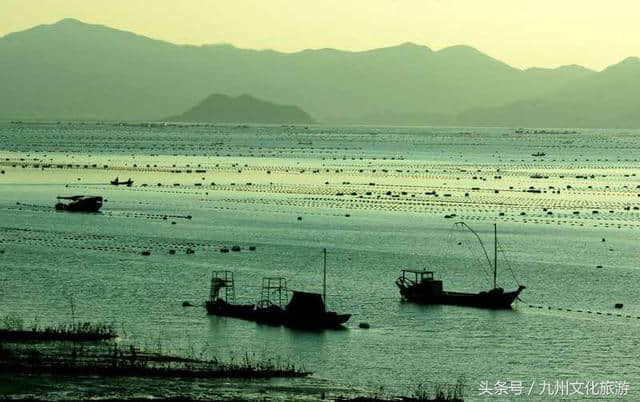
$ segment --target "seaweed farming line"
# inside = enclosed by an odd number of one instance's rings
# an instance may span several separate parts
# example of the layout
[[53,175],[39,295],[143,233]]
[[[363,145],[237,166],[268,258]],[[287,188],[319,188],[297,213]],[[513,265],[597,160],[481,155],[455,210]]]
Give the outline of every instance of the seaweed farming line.
[[[617,313],[581,308],[576,308],[556,307],[540,305],[532,304],[528,304],[524,302],[527,306],[532,309],[536,309],[550,311],[560,311],[569,313],[582,314],[590,314],[593,316],[608,316],[620,318],[630,319],[634,318],[636,319],[640,319],[640,316],[636,316],[628,314]],[[617,308],[622,308],[622,304]]]
[[[160,249],[164,250],[167,254],[172,255],[176,254],[176,249],[179,247],[173,247],[156,245],[116,247],[104,245],[81,245],[71,244],[64,242],[47,241],[47,239],[34,238],[16,239],[8,239],[0,239],[0,243],[11,244],[11,243],[19,245],[38,244],[45,246],[53,247],[57,248],[64,245],[65,249],[71,249],[97,251],[108,252],[119,252],[146,256],[151,255],[152,251]],[[184,254],[195,254],[195,250],[190,247],[181,247]]]
[[[398,169],[398,165],[392,166],[378,165],[374,168],[369,165],[359,165],[329,164],[323,163],[321,167],[311,165],[306,167],[292,166],[266,166],[229,164],[220,166],[221,164],[192,167],[190,165],[166,167],[160,167],[153,165],[139,166],[135,163],[131,166],[122,165],[72,164],[47,164],[20,162],[0,162],[0,166],[30,168],[42,170],[83,170],[124,171],[140,173],[202,174],[223,173],[261,172],[265,173],[314,174],[340,173],[347,176],[358,176],[364,174],[374,177],[384,178],[403,177],[426,179],[462,179],[487,180],[483,177],[477,178],[478,174],[501,173],[500,178],[520,178],[531,176],[532,172],[543,172],[551,170],[539,179],[563,180],[604,178],[626,178],[635,177],[637,173],[613,173],[596,175],[588,171],[599,168],[591,166],[578,167],[574,166],[566,168],[564,174],[561,167],[551,165],[547,166],[533,165],[513,165],[509,166],[499,165],[485,167],[486,171],[479,169],[469,172],[458,165],[453,165],[448,168],[440,165],[432,166],[420,166],[420,170],[402,169]],[[638,169],[638,166],[607,166],[599,169],[604,170],[623,170]],[[582,175],[578,172],[587,170]],[[335,166],[330,169],[326,166]],[[448,171],[454,169],[453,173]]]
[[[314,199],[314,203],[307,200],[242,199],[232,200],[222,200],[234,204],[271,205],[307,208],[328,208],[346,210],[362,210],[396,212],[420,212],[438,214],[445,212],[461,212],[472,218],[474,215],[468,215],[470,208],[466,203],[432,203],[403,201],[388,202],[373,200],[346,200],[341,203],[336,199]],[[501,210],[495,217],[485,217],[502,220],[508,220],[514,218],[508,215],[503,211],[511,209],[534,211],[541,208],[539,215],[528,215],[521,212],[517,212],[510,214],[518,217],[527,216],[529,218],[522,218],[518,221],[532,221],[568,223],[581,223],[581,221],[588,223],[596,221],[606,221],[595,225],[615,225],[621,227],[638,227],[634,220],[608,219],[599,214],[595,219],[592,213],[590,217],[581,216],[574,212],[564,211],[552,213],[547,208],[531,207],[524,207],[520,205],[496,204],[489,204],[474,208],[479,213],[495,213]],[[240,210],[242,208],[223,207],[214,206],[209,209]],[[278,211],[293,215],[295,211]],[[637,214],[633,213],[631,217],[638,218]],[[212,202],[212,200],[203,199],[204,202]],[[617,215],[611,218],[621,218]]]
[[[640,203],[637,197],[633,197],[633,201],[610,200],[606,201],[590,201],[583,198],[577,199],[566,199],[540,198],[535,194],[547,192],[538,190],[524,189],[519,190],[509,189],[493,189],[493,193],[506,193],[508,197],[482,195],[478,198],[470,196],[486,190],[490,193],[491,189],[482,189],[476,187],[451,189],[441,197],[433,190],[424,194],[401,191],[395,194],[390,191],[383,192],[389,186],[380,185],[375,188],[383,190],[374,190],[373,186],[364,188],[369,190],[359,194],[346,187],[340,192],[340,187],[333,186],[329,188],[321,185],[313,186],[305,186],[263,185],[248,183],[244,185],[213,185],[203,194],[197,183],[195,186],[173,184],[188,191],[171,190],[143,187],[119,189],[121,191],[134,191],[171,194],[180,194],[197,196],[208,195],[209,190],[276,194],[309,195],[333,195],[337,197],[357,197],[361,199],[374,200],[383,197],[389,197],[398,201],[415,201],[443,203],[457,202],[463,204],[491,204],[503,206],[511,205],[529,209],[531,203],[552,208],[577,208],[597,210],[601,209],[620,208],[627,210],[631,209],[631,205]],[[582,194],[599,195],[595,192],[578,192],[575,196]],[[526,193],[527,197],[514,197],[510,195]],[[429,186],[422,189],[437,188],[444,188],[439,186]],[[456,189],[464,194],[454,194]],[[83,187],[78,185],[68,187],[78,188]],[[633,209],[638,211],[639,208],[636,204]],[[403,186],[400,188],[407,188],[411,186]],[[434,201],[434,197],[439,199]],[[454,202],[453,198],[458,198]]]
[[[567,225],[574,226],[586,226],[611,228],[615,227],[619,229],[640,227],[640,224],[628,223],[594,223],[591,225],[587,222],[581,222],[578,220],[561,220],[557,219],[540,217],[518,218],[514,216],[500,215],[496,216],[478,215],[467,215],[457,210],[437,210],[433,209],[427,210],[407,210],[391,209],[385,211],[389,213],[422,213],[441,214],[444,212],[454,212],[457,214],[449,215],[445,215],[444,218],[451,218],[456,217],[460,219],[465,219],[479,221],[489,221],[493,222],[498,221],[516,223],[523,223]],[[275,210],[271,208],[252,208],[250,211],[245,208],[239,208],[215,206],[209,208],[216,210],[230,210],[241,213],[248,214],[258,211],[270,213],[277,213],[293,217],[297,215],[290,210]],[[351,217],[353,211],[349,210],[349,213],[333,214],[326,214],[306,211],[297,213],[299,217],[306,216],[320,216]],[[367,211],[373,211],[376,209],[370,208],[360,208],[354,207],[353,209],[359,209]],[[463,215],[456,215],[460,213]]]
[[[84,234],[75,232],[69,232],[40,229],[35,229],[11,227],[0,227],[0,233],[5,235],[0,240],[4,242],[27,240],[32,240],[45,242],[49,240],[63,240],[71,242],[82,241],[102,241],[112,244],[115,242],[119,244],[131,244],[132,241],[136,243],[137,248],[147,249],[151,246],[155,246],[163,248],[181,248],[185,250],[192,250],[196,248],[215,248],[231,242],[212,239],[206,240],[169,239],[158,237],[147,237],[139,236],[132,238],[127,236],[107,235],[103,235],[91,233]],[[101,248],[111,248],[119,250],[124,250],[129,247],[107,247],[105,246]],[[250,248],[250,246],[245,246],[245,248]]]
[[[580,209],[592,209],[590,218],[575,211],[558,210],[555,208],[568,209],[566,205],[552,207],[548,204],[538,203],[538,206],[523,206],[519,204],[497,203],[480,203],[472,201],[460,201],[448,200],[427,202],[416,199],[407,200],[351,199],[345,200],[334,198],[324,198],[315,197],[308,199],[298,200],[244,199],[229,199],[221,200],[199,199],[203,202],[228,202],[234,204],[241,203],[245,204],[290,206],[308,208],[327,208],[345,210],[362,210],[396,212],[423,212],[437,214],[445,212],[459,212],[458,208],[463,208],[464,214],[474,209],[479,213],[498,213],[498,219],[517,222],[552,223],[578,224],[582,226],[581,220],[587,223],[595,222],[594,227],[602,226],[633,227],[638,226],[634,223],[639,217],[637,213],[625,213],[625,216],[611,214],[614,210],[609,210],[609,215],[597,214],[598,209],[581,206]],[[151,219],[166,221],[170,218],[190,219],[190,216],[140,213],[120,211],[105,211],[100,216],[119,218]],[[20,204],[20,207],[9,207],[5,210],[27,210],[40,212],[59,213],[52,208],[28,204]],[[530,217],[516,220],[506,214],[509,209],[520,209],[519,215]],[[306,215],[343,216],[343,213],[330,214],[305,211]],[[232,207],[210,207],[206,209],[231,210],[240,210]],[[489,219],[483,216],[464,215],[470,219]],[[531,213],[543,205],[548,205],[536,215]],[[297,211],[270,211],[294,215]],[[529,210],[529,215],[522,213],[522,209]],[[551,212],[551,207],[557,210]],[[630,210],[629,206],[623,209]],[[509,215],[519,214],[516,212]]]
[[[105,216],[117,218],[128,218],[151,219],[167,221],[169,218],[174,219],[192,220],[192,215],[174,215],[158,213],[154,214],[131,211],[121,211],[123,210],[114,211],[110,210],[96,213],[93,213],[98,216]],[[20,203],[18,203],[18,206],[5,207],[0,209],[9,210],[15,210],[20,211],[25,210],[49,213],[61,213],[54,208],[48,206]]]
[[[507,174],[520,175],[528,171],[543,170],[550,170],[560,174],[570,175],[584,170],[607,171],[638,169],[638,159],[556,159],[535,160],[523,159],[500,159],[499,163],[493,162],[472,162],[465,160],[460,163],[423,161],[416,159],[408,159],[402,156],[373,156],[364,153],[363,156],[324,157],[317,159],[307,159],[302,167],[309,171],[322,171],[338,168],[350,170],[359,169],[374,172],[386,172],[386,169],[395,169],[391,172],[413,172],[473,173],[503,172]],[[280,164],[274,165],[256,164],[240,166],[237,162],[223,160],[230,158],[254,159],[258,155],[252,154],[247,155],[173,154],[134,154],[125,159],[108,159],[109,164],[81,161],[71,163],[50,158],[46,160],[46,154],[41,158],[7,157],[0,161],[0,166],[46,169],[73,169],[144,168],[162,171],[177,169],[182,171],[205,168],[212,169],[227,169],[232,168],[292,170],[297,171],[301,167],[299,163],[287,165],[281,151],[270,159],[278,159]],[[184,164],[161,165],[139,162],[135,157],[141,160],[153,160],[170,157],[177,158],[216,158],[217,161],[202,162],[198,165]],[[401,167],[408,170],[395,170]],[[20,151],[15,154],[25,154]],[[377,163],[374,167],[371,162]]]

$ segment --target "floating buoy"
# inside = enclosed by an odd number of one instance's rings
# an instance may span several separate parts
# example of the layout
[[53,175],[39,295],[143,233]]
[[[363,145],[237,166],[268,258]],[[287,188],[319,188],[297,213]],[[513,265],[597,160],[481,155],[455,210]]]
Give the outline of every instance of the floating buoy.
[[220,252],[223,253],[228,253],[229,251],[230,250],[226,247],[222,247],[221,249],[220,247]]
[[617,303],[613,306],[617,309],[619,309],[623,308],[623,303]]
[[233,245],[235,246],[232,246],[231,250],[235,252],[237,252],[241,251],[241,247],[237,245]]
[[145,256],[149,256],[151,254],[150,251],[143,251],[142,250],[141,255]]
[[370,324],[365,322],[362,322],[359,324],[359,328],[365,329],[369,329],[370,328]]
[[193,304],[188,301],[185,301],[182,303],[182,307],[193,307]]
[[186,249],[186,254],[193,254],[196,252],[193,249],[189,248]]
[[250,246],[249,249],[251,251],[255,251],[256,250],[256,246]]
[[173,249],[171,249],[170,251],[169,249],[169,254],[173,255],[177,252]]
[[299,215],[297,218],[298,221],[301,221],[302,219],[301,215],[300,217]]

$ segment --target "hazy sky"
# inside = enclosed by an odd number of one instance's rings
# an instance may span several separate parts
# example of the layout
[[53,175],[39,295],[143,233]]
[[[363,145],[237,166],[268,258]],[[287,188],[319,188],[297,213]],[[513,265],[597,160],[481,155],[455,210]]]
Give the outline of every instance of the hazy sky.
[[0,0],[0,35],[68,17],[105,25],[176,43],[202,44],[223,42],[249,48],[269,48],[285,51],[327,47],[352,50],[360,50],[393,45],[409,41],[426,45],[435,50],[455,44],[469,44],[490,55],[517,67],[543,66],[552,67],[573,63],[600,70],[629,56],[640,56],[640,0],[325,0],[19,0]]

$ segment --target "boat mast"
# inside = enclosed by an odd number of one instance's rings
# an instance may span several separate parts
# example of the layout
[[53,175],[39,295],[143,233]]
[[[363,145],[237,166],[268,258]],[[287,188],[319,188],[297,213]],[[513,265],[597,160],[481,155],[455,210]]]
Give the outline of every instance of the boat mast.
[[494,223],[494,265],[493,286],[494,290],[497,286],[496,282],[497,276],[497,225],[498,224]]
[[323,249],[324,260],[323,279],[323,301],[326,307],[326,303],[326,260],[326,248]]

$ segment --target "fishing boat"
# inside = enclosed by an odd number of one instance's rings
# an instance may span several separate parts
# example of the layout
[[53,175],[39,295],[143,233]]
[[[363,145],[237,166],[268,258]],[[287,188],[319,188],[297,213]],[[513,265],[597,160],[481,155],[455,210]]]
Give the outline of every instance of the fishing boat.
[[55,209],[59,211],[78,212],[93,213],[99,211],[103,204],[103,198],[100,196],[92,196],[77,195],[73,196],[58,196],[57,199],[62,201],[55,204]]
[[435,280],[433,271],[402,270],[402,274],[396,281],[402,297],[408,301],[420,304],[433,305],[437,304],[466,306],[493,309],[510,309],[513,302],[526,287],[519,284],[517,290],[507,291],[497,286],[497,269],[498,265],[497,250],[497,225],[494,224],[494,261],[491,265],[485,247],[477,233],[464,222],[459,222],[455,224],[465,227],[472,232],[479,241],[486,257],[493,269],[493,288],[486,291],[471,293],[449,291],[443,290],[442,280]]
[[[340,314],[326,309],[326,249],[324,249],[323,290],[323,294],[300,291],[292,291],[292,297],[284,308],[281,301],[282,294],[288,291],[286,287],[286,281],[282,282],[282,278],[263,278],[263,286],[262,299],[255,311],[255,321],[272,325],[283,325],[287,327],[316,330],[329,329],[340,329],[350,318],[352,314]],[[277,304],[273,302],[272,295],[278,294],[279,300]]]
[[233,272],[229,271],[214,271],[212,275],[209,300],[204,303],[208,314],[213,315],[231,317],[252,320],[254,317],[254,310],[255,306],[252,304],[235,304],[235,288]]
[[129,187],[131,187],[133,183],[132,179],[130,178],[126,181],[120,181],[118,177],[115,178],[115,179],[110,182],[113,185],[125,185]]

